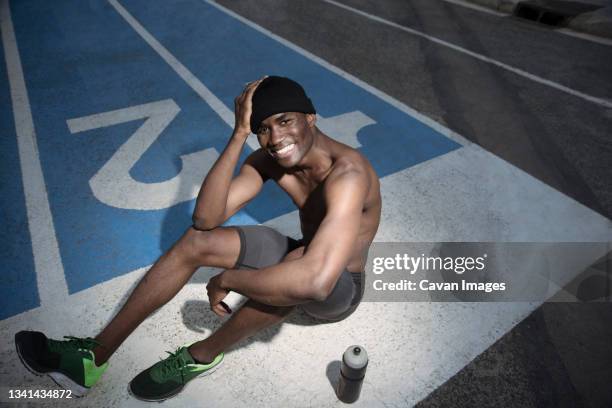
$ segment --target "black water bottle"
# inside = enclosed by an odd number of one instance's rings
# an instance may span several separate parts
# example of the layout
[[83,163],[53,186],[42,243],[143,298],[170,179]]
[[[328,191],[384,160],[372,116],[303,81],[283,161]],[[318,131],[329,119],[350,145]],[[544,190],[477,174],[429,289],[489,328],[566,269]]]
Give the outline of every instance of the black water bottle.
[[346,403],[351,403],[356,401],[359,397],[368,362],[368,358],[367,353],[363,347],[357,345],[353,345],[348,348],[343,355],[338,386],[336,391],[339,399]]

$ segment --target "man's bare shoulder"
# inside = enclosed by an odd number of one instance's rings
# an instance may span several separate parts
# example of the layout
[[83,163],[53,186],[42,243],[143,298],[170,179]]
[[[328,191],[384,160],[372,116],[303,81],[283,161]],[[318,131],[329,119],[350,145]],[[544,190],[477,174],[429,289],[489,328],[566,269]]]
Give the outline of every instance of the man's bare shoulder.
[[355,149],[348,146],[346,146],[336,158],[334,162],[332,170],[329,175],[333,179],[347,177],[351,177],[360,176],[366,178],[373,169],[367,158]]
[[356,151],[352,152],[348,152],[340,157],[338,157],[334,163],[331,171],[326,178],[326,191],[338,185],[344,185],[346,186],[358,184],[368,189],[370,183],[369,170],[369,163]]
[[351,146],[345,144],[328,136],[326,136],[332,143],[336,163],[338,164],[340,169],[343,169],[347,166],[353,165],[355,169],[361,169],[365,171],[373,170],[370,162],[360,151]]
[[379,183],[378,176],[368,159],[355,149],[351,147],[347,146],[336,157],[332,170],[327,177],[324,190],[329,199],[333,200],[337,197],[336,194],[343,194],[350,191],[350,195],[361,196],[365,202],[374,203],[378,196]]

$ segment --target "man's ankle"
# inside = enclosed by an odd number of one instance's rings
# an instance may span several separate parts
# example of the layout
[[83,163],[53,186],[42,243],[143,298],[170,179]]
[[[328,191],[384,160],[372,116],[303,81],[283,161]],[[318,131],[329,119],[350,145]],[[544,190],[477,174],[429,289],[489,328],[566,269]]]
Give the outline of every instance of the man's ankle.
[[104,346],[100,345],[91,350],[94,355],[94,360],[95,364],[99,367],[105,363],[109,360],[110,356]]
[[202,353],[192,350],[191,346],[189,346],[188,348],[189,354],[193,357],[194,361],[200,364],[209,364],[214,360],[216,356],[212,356],[212,358],[209,354],[203,353]]

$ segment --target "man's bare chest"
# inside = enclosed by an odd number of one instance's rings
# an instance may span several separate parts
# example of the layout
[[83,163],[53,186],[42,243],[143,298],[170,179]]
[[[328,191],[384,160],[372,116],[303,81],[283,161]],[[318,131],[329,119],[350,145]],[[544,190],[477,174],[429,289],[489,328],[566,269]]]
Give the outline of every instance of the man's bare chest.
[[298,209],[302,223],[315,224],[319,224],[324,217],[327,209],[324,191],[325,180],[319,183],[305,183],[295,178],[286,178],[279,180],[278,184],[289,196]]

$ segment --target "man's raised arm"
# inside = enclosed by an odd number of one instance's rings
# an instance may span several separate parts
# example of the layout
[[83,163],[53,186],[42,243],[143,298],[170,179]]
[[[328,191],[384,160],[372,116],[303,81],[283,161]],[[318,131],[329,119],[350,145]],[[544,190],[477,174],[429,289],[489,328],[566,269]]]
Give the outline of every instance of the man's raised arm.
[[235,99],[235,125],[233,133],[227,145],[206,176],[200,189],[192,218],[194,228],[202,230],[212,229],[220,225],[241,208],[259,192],[265,180],[257,169],[257,152],[253,154],[246,160],[237,177],[232,177],[244,145],[250,133],[250,127],[249,123],[252,110],[252,95],[263,78],[247,85],[242,94]]

